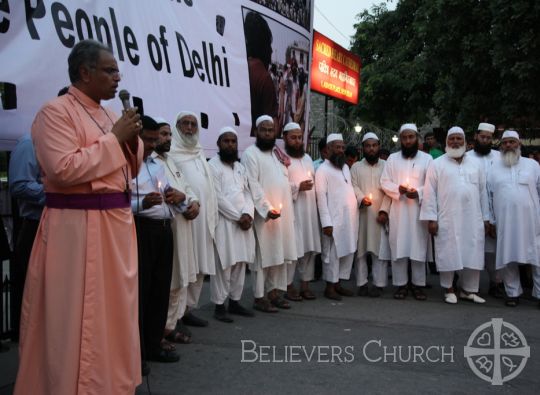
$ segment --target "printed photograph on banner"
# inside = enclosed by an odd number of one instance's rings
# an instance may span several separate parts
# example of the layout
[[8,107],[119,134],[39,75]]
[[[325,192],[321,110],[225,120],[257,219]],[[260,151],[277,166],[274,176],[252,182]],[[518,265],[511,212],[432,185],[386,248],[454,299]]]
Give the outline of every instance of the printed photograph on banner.
[[251,0],[254,2],[265,7],[298,24],[308,30],[310,29],[311,4],[311,0]]
[[269,17],[247,8],[243,7],[244,29],[250,86],[252,128],[250,136],[254,136],[255,128],[255,120],[261,115],[267,114],[273,117],[276,129],[280,133],[284,125],[290,122],[298,122],[304,131],[306,114],[306,103],[308,80],[309,50],[310,42],[308,37],[281,23]]

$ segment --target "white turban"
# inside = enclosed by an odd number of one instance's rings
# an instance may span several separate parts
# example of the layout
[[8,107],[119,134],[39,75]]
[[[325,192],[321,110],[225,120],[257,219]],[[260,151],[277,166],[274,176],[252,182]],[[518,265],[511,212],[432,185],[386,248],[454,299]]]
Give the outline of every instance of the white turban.
[[187,116],[192,116],[196,119],[198,128],[200,126],[200,122],[198,117],[197,114],[191,111],[183,111],[179,112],[176,119],[177,119],[177,121]]
[[418,133],[418,130],[416,125],[412,123],[408,123],[401,125],[401,126],[399,130],[399,134],[407,130],[415,131],[414,132]]
[[478,126],[478,131],[485,131],[490,133],[494,133],[495,129],[495,125],[488,123],[480,123]]
[[327,144],[328,144],[334,141],[343,141],[343,139],[342,134],[338,133],[331,133],[327,138]]
[[273,122],[273,118],[271,116],[267,115],[260,115],[256,120],[256,127],[258,127],[262,122],[267,121],[274,123]]
[[516,132],[518,131],[510,130],[505,130],[501,138],[501,140],[505,139],[506,138],[514,138],[518,140],[520,139],[519,134]]
[[362,139],[362,143],[367,140],[370,139],[374,139],[378,141],[379,141],[379,139],[376,134],[372,132],[369,132],[365,134]]
[[300,125],[298,123],[292,122],[290,122],[286,124],[283,130],[285,132],[297,129],[301,129]]
[[465,136],[464,130],[460,127],[458,126],[454,126],[448,130],[447,137],[447,139],[450,135],[459,134],[463,136]]
[[237,133],[236,130],[229,126],[224,126],[226,127],[221,128],[218,135],[218,138],[222,135],[229,132],[235,134],[237,137]]

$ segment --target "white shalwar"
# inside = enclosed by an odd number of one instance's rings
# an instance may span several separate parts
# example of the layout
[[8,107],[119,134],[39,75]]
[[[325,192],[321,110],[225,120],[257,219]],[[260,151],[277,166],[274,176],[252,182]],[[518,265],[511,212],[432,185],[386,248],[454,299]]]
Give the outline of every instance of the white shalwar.
[[[459,271],[465,268],[480,272],[484,267],[484,242],[485,232],[484,221],[489,221],[489,210],[484,169],[480,166],[479,162],[465,155],[461,163],[445,154],[432,162],[427,172],[420,215],[421,221],[436,221],[438,225],[438,234],[434,237],[435,243],[435,257],[438,272],[450,272]],[[473,284],[465,291],[472,292],[478,292],[478,284]],[[475,280],[480,280],[478,275]]]
[[294,262],[287,266],[288,276],[288,285],[292,284],[297,266],[301,281],[311,281],[314,277],[314,267],[316,254],[321,252],[321,239],[317,208],[316,195],[314,186],[311,190],[301,191],[299,189],[300,183],[307,180],[314,180],[315,172],[312,159],[309,155],[305,154],[302,158],[291,158],[291,163],[288,169],[289,180],[291,188],[294,207],[295,225],[295,231],[298,260],[297,264]]
[[504,268],[503,277],[505,287],[512,297],[517,294],[522,293],[517,272],[517,264],[531,264],[533,268],[534,286],[533,295],[538,298],[540,294],[540,206],[539,198],[540,190],[540,167],[537,162],[531,159],[521,157],[516,165],[509,167],[503,163],[502,158],[493,164],[492,170],[488,176],[488,188],[492,211],[491,222],[496,225],[497,233],[497,240],[496,265],[497,269]]
[[[354,189],[358,205],[360,207],[359,216],[359,226],[357,250],[355,262],[355,270],[357,286],[364,286],[368,281],[367,254],[370,254],[372,259],[372,273],[374,285],[378,287],[385,287],[387,283],[387,261],[379,259],[379,253],[381,245],[381,238],[384,233],[384,227],[377,222],[377,217],[381,209],[388,213],[391,202],[391,199],[385,194],[380,185],[380,180],[385,164],[385,160],[378,160],[378,162],[372,165],[364,159],[352,165],[351,172],[352,185]],[[372,204],[366,207],[361,206],[362,200],[366,197],[371,198]]]
[[[277,289],[285,291],[287,286],[287,265],[297,259],[297,252],[295,236],[293,203],[287,169],[278,159],[273,150],[263,151],[253,144],[245,150],[242,156],[242,163],[246,169],[250,189],[255,209],[254,225],[256,240],[256,254],[254,263],[250,265],[254,282],[254,293],[256,298],[262,298],[268,292]],[[275,220],[267,219],[268,212],[273,208],[281,212],[281,216]]]
[[255,256],[255,239],[253,229],[243,230],[239,226],[238,222],[243,214],[248,214],[252,219],[254,215],[254,206],[249,189],[246,171],[243,165],[239,162],[235,162],[231,165],[223,163],[218,155],[211,159],[209,163],[213,176],[213,182],[216,193],[219,214],[215,237],[216,251],[216,275],[211,277],[211,302],[222,305],[228,296],[233,300],[239,300],[242,292],[245,274],[245,265],[254,262]]
[[315,179],[315,185],[320,219],[322,228],[332,227],[333,231],[332,238],[323,234],[322,241],[323,280],[332,283],[336,283],[341,279],[349,279],[355,252],[357,247],[359,219],[358,208],[356,198],[352,184],[350,170],[345,164],[341,170],[326,159],[316,172]]
[[[429,236],[426,224],[419,220],[420,207],[422,203],[425,178],[428,167],[433,160],[430,155],[420,151],[412,158],[404,158],[400,151],[390,155],[381,176],[381,187],[392,200],[389,216],[389,239],[392,261],[393,284],[397,286],[405,286],[409,280],[407,270],[409,258],[411,261],[412,283],[417,286],[425,286],[425,263],[427,255]],[[400,184],[415,189],[418,193],[418,199],[409,199],[405,194],[401,195],[399,191]]]
[[[198,269],[194,253],[194,243],[191,224],[189,220],[185,219],[182,215],[175,215],[171,224],[173,233],[174,246],[173,265],[166,330],[174,330],[176,323],[184,314],[187,302],[187,289],[189,284],[196,282]],[[160,155],[153,153],[152,155],[157,161],[162,163],[164,166],[169,185],[186,195],[186,199],[183,203],[184,208],[195,202],[198,202],[198,198],[187,181],[186,177],[176,166],[170,156],[166,153]]]

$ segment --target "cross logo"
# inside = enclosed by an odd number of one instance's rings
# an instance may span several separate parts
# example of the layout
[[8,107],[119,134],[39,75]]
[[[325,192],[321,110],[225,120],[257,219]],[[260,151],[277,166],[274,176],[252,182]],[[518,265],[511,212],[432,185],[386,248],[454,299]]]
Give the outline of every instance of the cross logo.
[[464,355],[472,371],[480,378],[494,385],[500,385],[518,376],[524,368],[530,355],[530,349],[522,332],[516,327],[508,322],[504,322],[502,318],[493,318],[492,320],[481,325],[475,329],[469,338],[467,344],[464,348]]

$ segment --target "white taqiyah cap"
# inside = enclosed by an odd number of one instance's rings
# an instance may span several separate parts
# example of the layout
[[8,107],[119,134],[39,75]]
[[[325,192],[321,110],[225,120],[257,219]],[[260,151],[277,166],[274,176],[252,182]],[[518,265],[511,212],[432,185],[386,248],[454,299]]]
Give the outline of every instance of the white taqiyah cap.
[[370,139],[374,139],[378,141],[379,141],[379,139],[376,134],[372,132],[369,132],[365,134],[362,139],[362,143],[367,140]]
[[465,136],[464,130],[460,127],[458,126],[454,126],[448,130],[447,137],[454,134],[459,134]]
[[226,127],[221,128],[219,132],[218,137],[219,137],[224,134],[229,132],[235,134],[237,137],[237,133],[235,129],[229,126],[224,126]]
[[417,133],[418,133],[418,130],[416,125],[412,123],[407,123],[400,126],[399,134],[406,130],[411,130]]
[[162,117],[153,117],[154,121],[159,125],[169,125],[171,124]]
[[298,123],[292,122],[288,122],[283,129],[284,132],[291,131],[289,130],[301,129],[300,125]]
[[273,118],[271,116],[267,115],[260,115],[256,120],[256,127],[258,127],[262,122],[267,121],[274,123],[273,122]]
[[338,133],[331,133],[327,138],[327,144],[328,144],[334,141],[343,141],[343,139],[342,134]]
[[488,123],[479,123],[477,131],[486,131],[492,133],[494,133],[495,129],[495,125]]
[[506,138],[514,138],[518,140],[520,139],[519,134],[516,132],[518,131],[510,130],[505,130],[501,138],[501,140],[505,139]]

